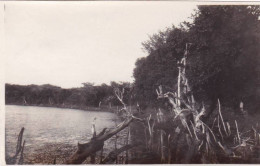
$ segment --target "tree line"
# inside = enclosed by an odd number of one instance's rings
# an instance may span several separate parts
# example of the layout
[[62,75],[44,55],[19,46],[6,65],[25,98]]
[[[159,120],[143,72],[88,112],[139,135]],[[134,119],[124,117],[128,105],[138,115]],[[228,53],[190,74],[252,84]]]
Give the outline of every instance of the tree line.
[[110,85],[105,84],[99,85],[95,85],[92,83],[83,83],[83,87],[66,89],[48,84],[42,85],[17,85],[7,84],[5,85],[6,93],[6,104],[40,105],[57,106],[73,106],[84,107],[88,106],[93,107],[97,107],[106,105],[107,106],[116,106],[120,105],[119,101],[116,98],[114,94],[114,88],[126,88],[126,96],[125,100],[128,100],[128,94],[131,88],[131,84],[126,82],[117,83],[112,81]]

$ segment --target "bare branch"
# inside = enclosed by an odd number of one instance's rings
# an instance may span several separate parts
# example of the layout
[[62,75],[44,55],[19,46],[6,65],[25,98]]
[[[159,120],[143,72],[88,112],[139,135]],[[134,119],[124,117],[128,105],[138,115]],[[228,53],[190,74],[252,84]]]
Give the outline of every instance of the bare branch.
[[227,132],[225,124],[223,120],[222,114],[221,111],[221,107],[219,99],[218,100],[218,105],[219,109],[217,110],[219,110],[219,114],[221,119],[224,130],[226,134],[227,135],[228,135]]
[[86,158],[93,154],[102,149],[104,145],[104,141],[105,141],[113,136],[125,128],[133,121],[133,117],[131,117],[127,119],[122,123],[115,128],[105,133],[106,129],[105,129],[93,139],[90,140],[90,142],[83,144],[78,144],[78,148],[76,152],[66,161],[66,164],[80,164],[86,160]]
[[241,144],[241,141],[239,133],[238,126],[236,120],[235,121],[236,129],[237,133],[237,137],[238,137],[239,144]]
[[[23,164],[23,153],[25,145],[25,141],[23,141],[23,134],[25,129],[23,128],[25,127],[22,127],[19,133],[17,142],[15,155],[13,157],[9,157],[6,159],[8,164],[18,164]],[[18,163],[17,162],[17,158],[20,153],[20,159],[19,157]]]

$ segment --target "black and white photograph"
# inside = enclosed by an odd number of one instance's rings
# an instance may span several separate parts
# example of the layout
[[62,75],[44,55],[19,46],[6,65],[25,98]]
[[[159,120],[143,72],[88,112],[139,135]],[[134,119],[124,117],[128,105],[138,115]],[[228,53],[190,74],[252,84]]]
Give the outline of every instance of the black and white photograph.
[[107,164],[115,165],[134,164],[260,164],[260,3],[240,3],[175,1],[6,1],[1,3],[3,30],[4,49],[1,69],[4,69],[3,86],[3,110],[1,110],[1,124],[3,121],[3,155],[0,160],[2,165],[30,165]]

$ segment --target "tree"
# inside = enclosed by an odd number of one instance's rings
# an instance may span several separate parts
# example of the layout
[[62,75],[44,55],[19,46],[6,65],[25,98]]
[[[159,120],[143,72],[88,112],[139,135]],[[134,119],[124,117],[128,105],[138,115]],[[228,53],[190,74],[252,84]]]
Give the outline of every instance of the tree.
[[175,89],[177,72],[175,67],[183,54],[186,43],[190,43],[187,70],[187,74],[194,94],[197,100],[202,101],[207,101],[212,106],[210,110],[214,110],[218,97],[224,105],[231,106],[238,106],[241,100],[250,105],[259,106],[259,81],[260,51],[259,47],[260,41],[260,28],[259,19],[260,13],[259,6],[199,6],[197,12],[193,17],[194,21],[191,23],[183,22],[179,28],[174,27],[167,30],[151,36],[143,45],[145,50],[147,50],[148,56],[137,60],[135,70],[134,68],[135,87],[137,95],[141,100],[145,100],[146,103],[153,103],[156,101],[155,88],[159,85]]
[[[240,100],[249,102],[249,98],[255,98],[257,94],[254,92],[259,88],[257,84],[259,83],[259,65],[260,53],[259,46],[260,42],[259,33],[260,23],[258,19],[260,14],[259,6],[199,6],[199,10],[196,17],[194,18],[194,22],[190,27],[189,31],[190,35],[190,41],[193,45],[190,58],[188,61],[190,66],[189,75],[193,88],[191,89],[203,95],[199,98],[205,99],[209,98],[213,102],[212,106],[212,110],[216,104],[217,98],[221,100],[223,104],[230,105],[234,105],[238,107]],[[256,104],[257,104],[257,100],[250,102]]]
[[145,42],[144,49],[146,49],[149,54],[149,56],[141,58],[136,61],[136,66],[133,73],[135,80],[135,91],[138,101],[143,105],[155,105],[157,96],[154,90],[160,85],[164,85],[168,89],[176,89],[176,78],[178,74],[178,71],[176,67],[177,61],[181,59],[185,46],[186,41],[187,43],[187,31],[183,27],[179,28],[173,27],[170,29],[168,28],[165,33],[161,32],[157,35],[156,34],[149,38],[150,41]]

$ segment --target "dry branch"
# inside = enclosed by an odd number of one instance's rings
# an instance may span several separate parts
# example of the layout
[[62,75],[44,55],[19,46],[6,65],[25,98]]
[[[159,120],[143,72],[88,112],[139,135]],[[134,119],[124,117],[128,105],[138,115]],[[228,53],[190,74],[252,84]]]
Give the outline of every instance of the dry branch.
[[228,135],[224,121],[222,115],[221,111],[221,107],[219,99],[218,100],[218,105],[219,109],[217,110],[219,110],[219,114],[221,119],[224,130],[226,134],[227,137]]
[[220,135],[222,139],[222,142],[224,140],[221,130],[219,119],[219,115],[218,118],[218,130]]
[[20,154],[20,158],[18,164],[21,165],[23,164],[24,160],[23,156],[24,158],[23,153],[25,145],[25,141],[24,139],[23,143]]
[[117,98],[121,103],[123,106],[124,107],[120,110],[123,110],[127,112],[127,106],[123,100],[124,95],[125,91],[124,87],[121,92],[119,88],[116,88],[115,87],[114,92]]
[[106,129],[106,128],[99,134],[93,139],[90,140],[90,142],[82,144],[79,144],[78,142],[78,148],[76,152],[66,161],[66,164],[79,164],[83,163],[86,159],[88,157],[93,154],[102,149],[104,145],[104,141],[108,140],[110,138],[125,128],[132,122],[134,118],[132,117],[130,117],[123,122],[114,129],[111,130],[105,133]]
[[239,133],[238,126],[236,120],[235,121],[236,128],[237,134],[237,136],[239,144],[241,144],[241,141]]
[[[7,159],[6,159],[8,164],[18,164],[23,164],[23,153],[25,145],[25,141],[23,141],[23,134],[25,129],[23,128],[25,127],[22,127],[18,136],[18,138],[17,142],[15,155],[12,157],[7,157]],[[17,162],[17,158],[20,153],[20,159],[19,157],[18,163]]]
[[24,128],[23,126],[18,136],[17,144],[16,148],[16,152],[14,157],[15,157],[21,152],[23,145],[22,147],[22,142],[24,130]]

